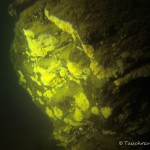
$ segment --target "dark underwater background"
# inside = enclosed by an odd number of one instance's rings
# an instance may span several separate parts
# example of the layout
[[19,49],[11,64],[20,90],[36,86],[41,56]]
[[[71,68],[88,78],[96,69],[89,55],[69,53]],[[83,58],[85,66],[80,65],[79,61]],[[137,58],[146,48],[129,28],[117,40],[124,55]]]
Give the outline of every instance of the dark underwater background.
[[29,95],[18,83],[18,79],[16,74],[13,69],[13,65],[11,63],[10,58],[10,54],[9,52],[13,38],[13,33],[15,20],[9,16],[7,11],[9,4],[13,1],[7,0],[0,3],[0,19],[1,17],[0,26],[0,82],[0,150],[46,150],[50,149],[54,150],[59,148],[56,148],[56,142],[50,139],[50,134],[52,133],[53,127],[51,123],[49,122],[48,117],[39,110],[32,101]]

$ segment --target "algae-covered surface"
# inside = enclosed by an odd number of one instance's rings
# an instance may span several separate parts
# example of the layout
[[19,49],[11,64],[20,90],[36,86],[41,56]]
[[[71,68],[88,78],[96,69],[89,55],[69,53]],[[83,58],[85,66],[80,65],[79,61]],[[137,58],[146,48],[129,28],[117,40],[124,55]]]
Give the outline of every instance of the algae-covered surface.
[[[20,85],[29,93],[33,101],[41,110],[47,114],[54,127],[53,134],[53,138],[59,141],[58,146],[65,148],[67,150],[103,150],[132,149],[132,146],[128,146],[125,142],[120,146],[118,141],[143,142],[149,142],[145,137],[148,135],[150,126],[149,105],[148,97],[150,92],[146,83],[149,83],[150,70],[149,57],[150,59],[149,46],[149,24],[148,1],[142,1],[126,0],[122,2],[118,0],[109,1],[97,0],[56,0],[40,0],[36,1],[28,0],[17,0],[9,6],[9,14],[18,18],[15,25],[15,34],[10,53],[12,62],[15,70],[18,76]],[[142,149],[139,145],[135,148]]]

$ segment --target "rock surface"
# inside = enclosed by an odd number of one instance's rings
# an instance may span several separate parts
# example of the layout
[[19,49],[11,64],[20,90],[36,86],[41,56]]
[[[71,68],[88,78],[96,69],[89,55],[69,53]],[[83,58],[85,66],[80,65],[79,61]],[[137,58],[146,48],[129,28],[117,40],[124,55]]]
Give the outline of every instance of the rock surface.
[[[28,0],[18,0],[11,5],[9,11],[11,15],[15,14],[19,11],[15,29],[15,35],[11,50],[11,58],[15,69],[19,77],[19,83],[27,90],[38,107],[44,111],[49,117],[55,128],[53,134],[55,139],[60,141],[60,146],[62,146],[67,150],[108,150],[131,149],[135,147],[124,145],[120,146],[118,141],[147,141],[146,137],[148,138],[150,127],[149,101],[150,93],[148,86],[150,82],[150,74],[149,27],[150,26],[149,5],[148,0],[125,0],[121,2],[117,0],[40,0],[36,1]],[[143,146],[136,146],[137,150],[143,148]],[[29,4],[24,7],[26,3]]]

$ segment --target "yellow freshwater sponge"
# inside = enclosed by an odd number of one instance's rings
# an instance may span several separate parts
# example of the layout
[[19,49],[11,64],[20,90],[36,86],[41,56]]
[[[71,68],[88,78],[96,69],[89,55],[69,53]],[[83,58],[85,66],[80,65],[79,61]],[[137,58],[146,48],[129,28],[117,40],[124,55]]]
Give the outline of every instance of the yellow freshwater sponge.
[[83,92],[79,93],[74,96],[75,100],[75,101],[79,108],[80,106],[81,110],[86,111],[89,107],[89,102],[87,98]]
[[82,121],[83,119],[83,115],[79,109],[77,107],[75,110],[74,117],[75,121]]
[[53,92],[50,90],[46,90],[48,91],[44,92],[43,96],[49,99],[53,96]]
[[27,43],[28,41],[28,46],[30,50],[30,53],[26,53],[30,56],[34,56],[34,57],[36,56],[45,57],[47,53],[48,52],[54,50],[54,49],[58,42],[54,36],[46,34],[40,34],[36,39],[34,33],[32,30],[28,30],[27,28],[27,30],[23,29],[24,33],[24,34],[26,37]]
[[54,114],[58,119],[61,119],[63,115],[63,114],[62,110],[58,108],[56,106],[53,108]]
[[45,85],[50,85],[52,81],[53,80],[57,77],[56,74],[45,74],[47,75],[43,75],[41,78],[42,83]]
[[100,71],[99,65],[97,61],[96,60],[92,60],[90,65],[90,69],[91,69],[94,75],[97,75]]
[[109,118],[112,113],[112,109],[111,108],[107,106],[108,107],[103,107],[101,108],[101,112],[103,116],[105,119]]
[[99,110],[97,106],[93,106],[91,109],[91,113],[95,115],[98,115],[99,114]]
[[46,114],[51,118],[55,118],[55,117],[52,110],[50,108],[46,107]]
[[26,83],[26,80],[23,74],[19,69],[18,72],[19,76],[20,74],[19,82],[22,83]]
[[68,69],[70,72],[72,74],[77,78],[81,76],[82,74],[82,70],[79,64],[71,62],[70,61],[67,65]]
[[42,94],[41,92],[37,90],[38,97],[39,95],[41,98]]

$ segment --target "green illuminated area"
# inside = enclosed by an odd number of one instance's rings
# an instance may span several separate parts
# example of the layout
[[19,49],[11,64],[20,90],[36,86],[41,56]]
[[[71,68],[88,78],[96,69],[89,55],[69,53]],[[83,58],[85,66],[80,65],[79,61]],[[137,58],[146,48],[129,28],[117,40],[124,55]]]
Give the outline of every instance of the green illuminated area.
[[[37,103],[42,106],[43,109],[46,113],[56,124],[61,122],[62,125],[55,129],[54,134],[56,139],[66,143],[73,139],[71,138],[76,138],[75,136],[67,138],[63,136],[64,132],[69,133],[73,128],[78,127],[78,128],[86,125],[89,123],[88,119],[93,115],[101,115],[105,118],[107,118],[112,114],[109,107],[104,108],[100,106],[97,102],[93,103],[93,98],[90,96],[95,94],[91,91],[96,89],[95,83],[92,78],[95,78],[99,84],[104,79],[103,74],[104,70],[101,69],[99,65],[94,56],[94,48],[90,45],[83,44],[77,32],[70,23],[60,19],[52,15],[51,16],[46,8],[45,11],[45,15],[50,22],[45,26],[41,25],[36,22],[32,22],[31,27],[26,29],[24,27],[22,30],[23,35],[26,41],[27,49],[23,54],[26,59],[23,63],[28,67],[18,71],[20,84],[22,84],[32,97],[35,103]],[[85,85],[89,82],[92,86],[90,95],[86,92],[86,87],[83,87],[83,81]],[[74,55],[74,60],[71,59],[72,55]],[[58,31],[62,33],[58,36]],[[28,74],[26,77],[26,72]],[[30,85],[34,85],[31,87]]]
[[[71,1],[67,0],[62,1],[44,0],[39,0],[29,7],[21,11],[19,15],[19,19],[16,24],[14,41],[12,45],[11,56],[14,66],[19,78],[19,82],[28,92],[37,106],[44,111],[53,123],[54,127],[53,135],[55,139],[59,141],[61,146],[69,150],[85,150],[87,146],[91,150],[109,150],[109,146],[115,150],[117,149],[119,139],[128,137],[129,132],[135,132],[139,135],[144,129],[149,130],[147,126],[142,129],[137,128],[140,126],[139,120],[141,119],[137,113],[137,118],[128,124],[125,123],[132,112],[132,105],[128,100],[128,95],[123,96],[118,94],[123,86],[135,79],[149,77],[150,64],[145,64],[126,73],[126,70],[135,65],[126,61],[129,59],[137,60],[142,57],[146,57],[147,53],[132,51],[128,52],[128,45],[127,49],[122,51],[117,42],[121,40],[121,36],[125,30],[123,26],[113,38],[108,36],[104,26],[108,26],[117,21],[116,18],[108,20],[103,18],[111,17],[105,12],[109,9],[101,6],[106,5],[95,0],[89,4],[84,0]],[[29,1],[21,1],[17,0],[15,6],[18,7],[22,4],[31,2]],[[10,12],[11,15],[15,14],[13,8]],[[138,127],[134,130],[133,126]],[[85,8],[89,8],[88,12]],[[148,116],[144,116],[149,120]],[[103,8],[99,10],[99,7]],[[147,108],[143,106],[143,109]],[[101,18],[101,20],[96,18]]]

